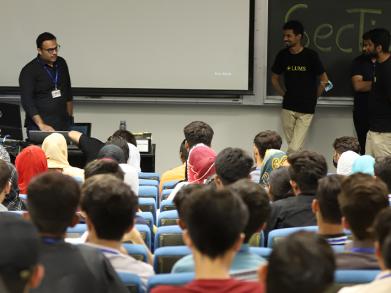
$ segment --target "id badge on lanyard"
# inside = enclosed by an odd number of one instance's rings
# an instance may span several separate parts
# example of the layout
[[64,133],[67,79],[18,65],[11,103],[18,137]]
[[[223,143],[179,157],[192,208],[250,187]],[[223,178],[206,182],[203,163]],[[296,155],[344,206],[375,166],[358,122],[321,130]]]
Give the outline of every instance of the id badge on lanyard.
[[[56,98],[61,97],[61,92],[57,87],[58,83],[59,73],[57,65],[55,65],[55,75],[53,76],[51,72],[49,70],[45,65],[42,65],[49,76],[49,77],[52,81],[54,85],[54,89],[51,93],[52,98]],[[41,65],[41,63],[38,58],[37,60]]]

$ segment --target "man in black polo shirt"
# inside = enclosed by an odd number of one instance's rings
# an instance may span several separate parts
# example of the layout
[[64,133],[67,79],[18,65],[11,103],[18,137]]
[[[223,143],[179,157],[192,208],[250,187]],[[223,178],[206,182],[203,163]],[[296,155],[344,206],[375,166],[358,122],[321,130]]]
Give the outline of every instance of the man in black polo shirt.
[[389,49],[390,43],[390,33],[387,29],[372,29],[369,33],[370,40],[374,46],[370,52],[372,56],[376,58],[375,68],[373,78],[369,101],[369,130],[367,135],[366,148],[366,153],[376,157],[391,156],[391,61]]
[[67,65],[64,59],[58,56],[59,46],[54,35],[48,32],[44,32],[38,36],[36,41],[38,53],[37,57],[28,63],[22,70],[19,77],[19,83],[21,91],[21,99],[22,105],[26,113],[25,127],[29,130],[40,130],[44,131],[63,130],[68,130],[73,119],[73,107],[70,76]]
[[371,57],[370,52],[373,50],[374,46],[370,39],[369,32],[365,32],[362,38],[363,42],[362,54],[353,60],[351,77],[354,93],[353,120],[360,146],[360,153],[365,155],[365,150],[366,136],[369,129],[369,118],[368,101],[371,88],[376,58]]
[[[328,79],[322,64],[316,52],[303,46],[301,42],[304,32],[303,26],[300,22],[292,20],[286,23],[283,27],[284,41],[286,48],[280,51],[277,56],[272,67],[272,84],[277,93],[283,97],[282,123],[288,146],[287,152],[290,153],[300,150],[303,146],[306,134],[308,130],[312,120],[318,96],[323,92]],[[282,75],[284,78],[284,86],[282,85],[281,80]]]

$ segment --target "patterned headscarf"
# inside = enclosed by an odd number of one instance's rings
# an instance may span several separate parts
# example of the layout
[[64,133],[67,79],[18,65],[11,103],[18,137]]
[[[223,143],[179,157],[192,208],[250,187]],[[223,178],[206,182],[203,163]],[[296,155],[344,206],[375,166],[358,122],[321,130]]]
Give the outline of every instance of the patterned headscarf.
[[191,183],[203,184],[206,179],[211,175],[215,174],[215,166],[216,154],[214,150],[207,146],[203,144],[197,144],[190,150],[188,159],[187,164],[187,172],[188,182]]

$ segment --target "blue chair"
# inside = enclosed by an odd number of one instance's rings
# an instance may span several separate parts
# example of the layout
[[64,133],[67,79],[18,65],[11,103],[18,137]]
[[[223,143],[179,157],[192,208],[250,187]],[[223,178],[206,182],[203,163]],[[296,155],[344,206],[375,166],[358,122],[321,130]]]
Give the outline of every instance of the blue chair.
[[341,253],[345,251],[345,249],[344,245],[331,245],[332,250],[333,248],[334,253]]
[[151,232],[150,228],[146,225],[140,224],[136,224],[135,226],[140,233],[145,243],[150,250],[151,248],[151,243],[152,239]]
[[160,181],[160,173],[156,172],[139,172],[138,176],[140,180],[141,179],[145,179],[154,180]]
[[149,212],[151,213],[153,217],[154,223],[156,222],[156,211],[157,207],[156,204],[156,200],[153,198],[143,197],[139,197],[138,200],[138,204],[140,209],[144,212]]
[[173,189],[175,186],[179,181],[180,180],[172,180],[174,181],[169,181],[165,182],[162,186],[162,190],[171,189]]
[[266,259],[268,259],[272,251],[272,249],[271,248],[261,247],[251,247],[249,248],[251,253],[256,254]]
[[191,254],[191,250],[186,246],[168,246],[164,247],[157,248],[154,252],[154,262],[153,266],[154,266],[155,273],[159,274],[164,273],[170,273],[174,265],[178,260],[187,255]]
[[140,261],[146,262],[147,264],[148,260],[148,252],[145,246],[144,245],[136,244],[124,243],[123,245],[129,255]]
[[161,197],[161,199],[162,201],[167,200],[167,199],[173,190],[174,189],[164,189],[166,190],[162,190]]
[[300,231],[302,230],[316,233],[318,230],[318,226],[306,226],[304,227],[300,227],[286,228],[271,230],[268,235],[267,246],[267,247],[272,248],[275,243],[276,242],[282,239],[295,232]]
[[117,272],[118,275],[122,282],[127,288],[131,293],[144,293],[145,291],[143,288],[142,282],[139,276],[136,275],[128,272]]
[[336,270],[335,275],[335,281],[337,284],[350,285],[364,283],[368,283],[374,280],[375,278],[380,272],[379,270]]
[[178,214],[177,210],[171,210],[167,211],[164,211],[159,213],[157,225],[158,227],[162,226],[177,225]]
[[78,224],[73,227],[71,227],[67,228],[66,235],[67,238],[77,238],[82,236],[87,230],[87,225],[85,224]]
[[175,210],[176,208],[176,207],[173,201],[171,200],[169,200],[165,199],[167,200],[162,200],[160,204],[160,209],[161,213],[162,211]]
[[139,186],[139,190],[138,195],[139,197],[143,197],[154,198],[156,202],[157,201],[158,195],[158,187],[156,186]]
[[153,276],[148,279],[147,291],[149,292],[155,287],[163,285],[179,286],[184,285],[190,282],[194,279],[194,273],[179,273],[177,274],[161,274]]
[[152,233],[153,231],[154,221],[154,217],[152,213],[150,212],[138,212],[137,215],[143,218],[147,223],[151,231]]
[[146,179],[139,179],[139,186],[154,186],[159,187],[159,182],[158,180]]
[[180,227],[176,225],[174,226],[164,226],[158,227],[158,228],[155,234],[154,245],[155,250],[160,247],[169,246],[181,246],[185,245],[182,238],[182,231]]

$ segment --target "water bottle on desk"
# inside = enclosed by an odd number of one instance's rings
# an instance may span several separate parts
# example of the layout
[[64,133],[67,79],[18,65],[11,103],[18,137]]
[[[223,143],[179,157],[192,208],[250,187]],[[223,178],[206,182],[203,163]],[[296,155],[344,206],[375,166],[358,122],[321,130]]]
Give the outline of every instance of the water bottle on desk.
[[126,130],[126,121],[122,120],[120,121],[119,130]]

